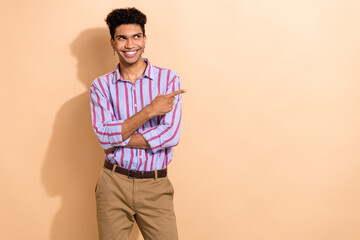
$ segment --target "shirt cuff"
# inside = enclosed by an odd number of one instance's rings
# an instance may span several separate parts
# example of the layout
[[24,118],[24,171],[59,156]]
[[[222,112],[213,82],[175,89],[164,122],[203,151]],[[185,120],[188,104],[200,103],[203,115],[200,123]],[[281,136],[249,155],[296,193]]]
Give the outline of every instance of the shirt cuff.
[[[123,140],[122,135],[123,134],[115,134],[117,135],[111,136],[109,140],[110,140],[111,145],[116,146],[122,147],[125,146],[129,143],[130,139],[130,137],[126,138],[128,139]],[[118,126],[118,130],[116,131],[122,132],[122,126],[120,126],[122,125]]]
[[152,130],[147,132],[145,131],[144,131],[145,133],[140,132],[144,138],[148,143],[153,153],[154,153],[161,149],[161,139],[157,133],[157,131],[156,130]]

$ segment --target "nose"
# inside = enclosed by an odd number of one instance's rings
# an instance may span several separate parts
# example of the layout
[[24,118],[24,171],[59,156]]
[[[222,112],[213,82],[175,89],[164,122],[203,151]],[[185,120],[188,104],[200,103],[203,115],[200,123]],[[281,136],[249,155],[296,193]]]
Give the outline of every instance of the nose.
[[127,49],[132,49],[134,45],[132,39],[130,38],[129,40],[128,38],[125,46]]

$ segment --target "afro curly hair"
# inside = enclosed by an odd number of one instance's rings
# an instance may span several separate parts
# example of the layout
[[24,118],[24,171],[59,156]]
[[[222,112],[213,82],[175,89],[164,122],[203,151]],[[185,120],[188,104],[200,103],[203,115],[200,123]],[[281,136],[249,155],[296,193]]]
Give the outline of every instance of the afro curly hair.
[[144,25],[145,25],[147,20],[146,15],[139,11],[138,9],[134,8],[123,8],[119,9],[115,9],[110,12],[107,16],[105,20],[109,28],[110,34],[112,39],[114,39],[115,29],[119,26],[123,24],[139,24],[142,29],[143,35],[145,35],[145,29]]

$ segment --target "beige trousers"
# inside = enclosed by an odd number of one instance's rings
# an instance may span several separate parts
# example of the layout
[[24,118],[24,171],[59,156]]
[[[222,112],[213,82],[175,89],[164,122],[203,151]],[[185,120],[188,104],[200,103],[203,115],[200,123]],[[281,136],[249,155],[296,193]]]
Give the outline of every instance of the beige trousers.
[[97,210],[97,216],[100,240],[127,240],[135,220],[145,240],[177,240],[178,236],[175,216],[173,202],[174,189],[168,177],[153,179],[132,179],[126,176],[105,168],[101,172],[95,189]]

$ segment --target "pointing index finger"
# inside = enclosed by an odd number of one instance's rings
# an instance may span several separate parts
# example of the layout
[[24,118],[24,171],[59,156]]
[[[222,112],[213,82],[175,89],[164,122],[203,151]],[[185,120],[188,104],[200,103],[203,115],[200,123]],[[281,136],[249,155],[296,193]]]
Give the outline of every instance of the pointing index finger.
[[187,91],[183,89],[179,89],[181,90],[178,90],[168,94],[168,96],[173,97],[174,97],[178,95],[186,92]]

